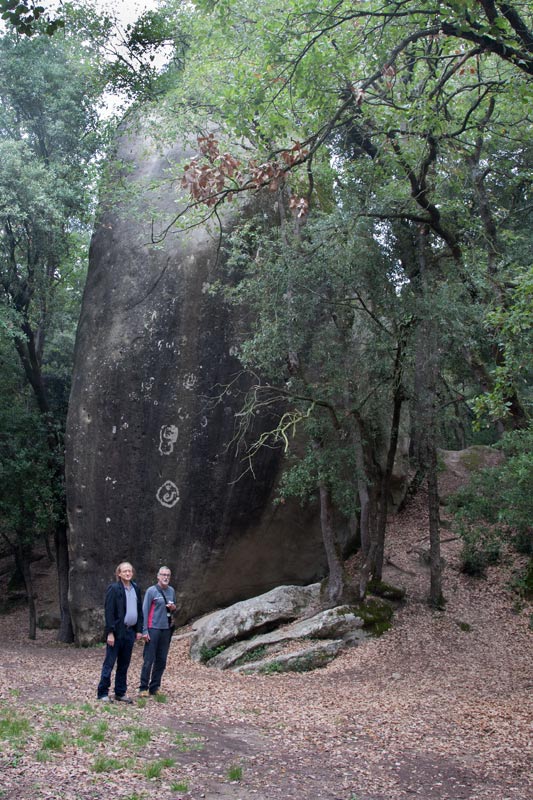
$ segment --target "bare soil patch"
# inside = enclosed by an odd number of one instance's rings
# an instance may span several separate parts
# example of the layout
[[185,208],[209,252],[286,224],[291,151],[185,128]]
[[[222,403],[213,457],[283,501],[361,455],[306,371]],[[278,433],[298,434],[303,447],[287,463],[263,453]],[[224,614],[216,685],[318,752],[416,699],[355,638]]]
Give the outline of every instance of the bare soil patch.
[[[532,724],[533,698],[531,606],[517,608],[508,585],[515,564],[492,568],[486,581],[466,577],[458,571],[459,542],[443,532],[446,609],[432,612],[426,604],[429,576],[420,554],[428,544],[421,498],[390,523],[386,580],[407,589],[407,601],[396,615],[393,628],[381,637],[346,652],[324,669],[302,674],[243,675],[217,671],[189,661],[187,638],[173,640],[163,685],[167,701],[104,708],[94,700],[104,649],[80,649],[55,643],[55,632],[39,631],[36,642],[28,642],[26,611],[22,608],[2,618],[3,640],[0,661],[0,721],[9,717],[27,721],[27,731],[18,738],[0,735],[0,798],[23,800],[98,800],[102,798],[222,800],[397,800],[419,797],[429,800],[530,800],[533,796]],[[129,674],[131,694],[136,694],[143,648],[136,649]],[[63,737],[61,750],[45,749],[46,736],[54,732]],[[166,760],[159,776],[150,777],[149,766]]]

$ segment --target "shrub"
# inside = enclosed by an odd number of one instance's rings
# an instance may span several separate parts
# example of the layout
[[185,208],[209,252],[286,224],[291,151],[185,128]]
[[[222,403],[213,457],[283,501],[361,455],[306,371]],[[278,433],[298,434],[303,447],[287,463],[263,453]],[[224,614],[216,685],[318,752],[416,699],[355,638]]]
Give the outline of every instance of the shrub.
[[533,425],[526,430],[508,432],[497,446],[506,454],[506,460],[497,467],[482,470],[473,476],[468,486],[457,492],[449,504],[455,516],[455,527],[463,541],[462,568],[469,575],[484,575],[487,566],[498,561],[503,543],[509,543],[521,553],[533,554],[533,494],[530,489],[533,484]]

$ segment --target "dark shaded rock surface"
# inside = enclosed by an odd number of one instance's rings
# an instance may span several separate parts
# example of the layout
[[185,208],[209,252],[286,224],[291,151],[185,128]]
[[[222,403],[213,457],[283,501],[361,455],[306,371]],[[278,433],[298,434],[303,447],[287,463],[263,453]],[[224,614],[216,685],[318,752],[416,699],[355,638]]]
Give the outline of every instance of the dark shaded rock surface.
[[[71,562],[71,608],[77,641],[85,645],[101,637],[103,594],[118,561],[131,560],[142,588],[152,582],[159,564],[169,564],[178,597],[180,622],[239,599],[256,595],[282,583],[308,583],[324,575],[325,561],[315,510],[288,504],[274,508],[272,501],[281,453],[265,448],[254,463],[254,474],[244,472],[243,454],[234,445],[234,415],[242,406],[243,379],[236,378],[241,367],[234,354],[247,323],[208,288],[221,272],[220,228],[214,224],[202,224],[184,232],[171,232],[155,245],[153,235],[179,211],[178,184],[167,171],[192,156],[189,150],[158,153],[140,132],[123,136],[117,153],[121,165],[109,182],[115,191],[104,200],[91,245],[90,266],[78,332],[67,432],[67,484]],[[249,432],[249,442],[273,425],[272,418],[257,416],[256,429]],[[233,216],[251,213],[250,207],[230,210]],[[221,222],[226,229],[234,223],[228,215]],[[215,401],[233,380],[231,391]]]

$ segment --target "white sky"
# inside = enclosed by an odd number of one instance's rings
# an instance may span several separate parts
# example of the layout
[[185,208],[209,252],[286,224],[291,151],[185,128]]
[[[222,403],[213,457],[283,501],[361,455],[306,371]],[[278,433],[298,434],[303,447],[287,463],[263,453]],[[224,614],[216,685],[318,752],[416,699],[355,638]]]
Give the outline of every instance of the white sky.
[[114,0],[114,3],[109,0],[93,0],[97,8],[102,8],[103,11],[107,11],[116,15],[124,25],[133,22],[146,10],[157,8],[157,0]]

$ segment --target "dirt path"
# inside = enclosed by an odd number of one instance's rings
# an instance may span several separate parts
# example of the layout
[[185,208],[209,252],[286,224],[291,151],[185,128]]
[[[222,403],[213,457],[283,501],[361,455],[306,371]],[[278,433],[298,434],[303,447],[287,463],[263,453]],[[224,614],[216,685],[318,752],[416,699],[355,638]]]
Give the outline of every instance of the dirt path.
[[[445,544],[447,610],[433,613],[425,605],[428,576],[416,550],[423,537],[416,508],[394,522],[389,535],[389,580],[407,587],[410,598],[397,615],[393,631],[344,654],[322,671],[292,675],[244,676],[220,672],[189,662],[186,639],[174,640],[164,681],[167,703],[147,702],[142,706],[104,708],[95,702],[95,689],[103,656],[101,647],[83,650],[54,644],[52,633],[39,632],[36,643],[25,640],[25,611],[2,618],[3,638],[0,660],[0,723],[12,713],[29,724],[21,738],[0,736],[0,798],[17,800],[127,798],[254,800],[400,800],[419,796],[425,800],[530,800],[533,796],[532,743],[533,697],[531,607],[513,611],[513,599],[505,587],[511,566],[478,582],[457,572],[457,541]],[[130,669],[130,691],[134,692],[140,669],[141,648],[137,648]],[[54,731],[63,737],[61,751],[44,749],[45,737]],[[149,777],[149,766],[168,758],[159,777]],[[109,768],[95,772],[98,762]]]

